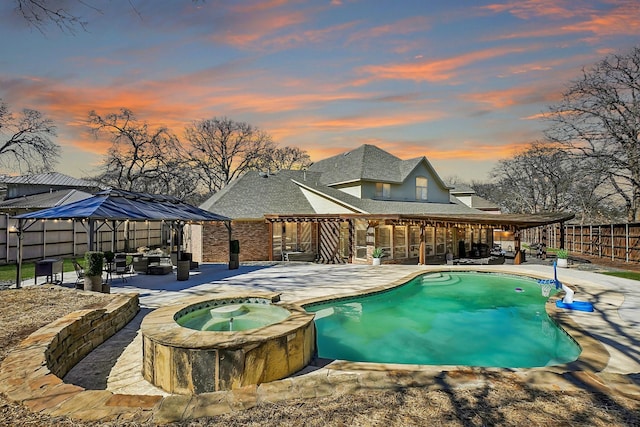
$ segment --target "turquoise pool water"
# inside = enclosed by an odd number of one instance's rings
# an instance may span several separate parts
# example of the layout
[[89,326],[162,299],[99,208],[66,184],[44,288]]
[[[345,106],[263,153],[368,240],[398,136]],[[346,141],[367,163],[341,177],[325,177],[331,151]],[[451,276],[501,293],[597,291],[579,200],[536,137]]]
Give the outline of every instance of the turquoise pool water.
[[470,272],[432,273],[417,277],[401,287],[378,294],[308,306],[305,310],[316,313],[318,355],[323,358],[368,362],[439,365],[454,365],[515,368],[548,366],[569,362],[577,359],[581,351],[577,343],[549,318],[544,307],[546,301],[536,280],[517,276]]
[[239,303],[237,304],[230,304],[213,308],[209,307],[198,309],[181,316],[176,319],[177,323],[182,326],[188,328],[201,331],[241,331],[263,327],[283,320],[291,314],[287,309],[269,304],[251,303]]

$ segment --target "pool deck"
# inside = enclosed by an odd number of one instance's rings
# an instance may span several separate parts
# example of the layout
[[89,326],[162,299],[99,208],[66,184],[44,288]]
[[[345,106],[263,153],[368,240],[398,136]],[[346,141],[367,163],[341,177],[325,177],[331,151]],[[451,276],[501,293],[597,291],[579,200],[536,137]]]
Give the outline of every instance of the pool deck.
[[[92,390],[106,390],[125,395],[168,395],[142,378],[142,348],[139,327],[142,318],[153,309],[196,296],[217,296],[242,290],[280,292],[282,301],[293,303],[321,298],[333,298],[388,286],[422,272],[455,270],[493,271],[525,275],[540,278],[554,278],[551,265],[529,262],[521,265],[429,266],[384,265],[375,267],[366,265],[323,265],[307,263],[243,264],[236,270],[228,270],[225,264],[202,264],[198,271],[192,271],[188,281],[177,281],[175,273],[164,276],[135,275],[124,282],[118,277],[111,284],[111,293],[139,293],[141,311],[131,323],[87,356],[65,376],[64,381]],[[582,331],[587,338],[600,344],[589,347],[589,363],[599,368],[589,369],[583,364],[572,373],[566,368],[511,369],[530,384],[551,390],[590,389],[622,394],[640,400],[640,286],[637,282],[573,268],[558,269],[558,279],[576,290],[574,300],[594,303],[595,313],[561,310],[557,314],[566,330],[565,321],[576,326],[567,330],[574,336]],[[394,387],[392,378],[380,376],[382,372],[394,372],[399,385],[428,385],[457,367],[364,364],[334,361],[325,366],[311,367],[293,378],[262,385],[263,389],[272,392],[267,401],[306,396],[313,397],[300,392],[300,387],[317,387],[318,381],[326,386],[324,378],[330,375],[343,378],[330,386],[343,392],[347,389]],[[496,368],[459,368],[465,376],[447,376],[450,386],[468,386],[469,382],[482,381],[478,373]],[[357,385],[348,385],[352,379]]]

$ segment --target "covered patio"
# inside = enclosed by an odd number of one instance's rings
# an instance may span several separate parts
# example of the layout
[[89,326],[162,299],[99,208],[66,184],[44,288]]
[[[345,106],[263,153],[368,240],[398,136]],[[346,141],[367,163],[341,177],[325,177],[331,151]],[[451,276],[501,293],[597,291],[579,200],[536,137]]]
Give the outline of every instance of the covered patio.
[[39,220],[67,220],[78,221],[87,231],[88,246],[89,250],[96,250],[96,233],[103,227],[107,227],[111,230],[112,240],[111,248],[115,251],[116,247],[116,234],[121,226],[125,226],[125,236],[129,222],[140,221],[162,221],[168,223],[177,236],[176,246],[179,260],[182,247],[182,238],[184,226],[191,223],[201,223],[207,221],[224,222],[231,234],[229,218],[204,210],[186,203],[174,197],[131,192],[117,189],[110,189],[98,193],[92,197],[65,205],[14,216],[18,221],[16,233],[18,237],[18,246],[16,287],[21,287],[21,274],[23,239],[24,231]]
[[514,234],[514,264],[522,263],[521,231],[530,228],[565,222],[573,218],[574,214],[562,213],[542,214],[495,214],[441,215],[371,214],[285,215],[264,215],[269,227],[270,245],[269,260],[285,260],[305,254],[312,254],[314,261],[321,263],[370,263],[374,248],[384,249],[386,263],[408,263],[427,264],[443,261],[448,253],[455,257],[464,257],[470,254],[477,257],[486,256],[493,245],[493,230],[501,230]]

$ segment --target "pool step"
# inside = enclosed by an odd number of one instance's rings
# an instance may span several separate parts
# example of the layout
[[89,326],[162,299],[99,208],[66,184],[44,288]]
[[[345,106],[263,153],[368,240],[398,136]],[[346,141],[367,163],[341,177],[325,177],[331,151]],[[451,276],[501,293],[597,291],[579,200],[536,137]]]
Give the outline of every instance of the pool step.
[[436,285],[440,286],[447,285],[452,285],[456,284],[460,282],[460,277],[453,277],[447,273],[441,273],[432,273],[422,276],[422,284],[432,286]]

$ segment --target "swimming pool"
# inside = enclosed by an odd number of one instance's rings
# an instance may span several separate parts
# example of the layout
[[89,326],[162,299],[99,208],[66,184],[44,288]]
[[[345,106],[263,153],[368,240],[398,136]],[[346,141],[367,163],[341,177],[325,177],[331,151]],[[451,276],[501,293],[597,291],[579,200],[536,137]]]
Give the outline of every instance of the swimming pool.
[[362,362],[519,368],[547,366],[567,363],[577,359],[581,351],[577,343],[548,317],[544,306],[548,297],[543,296],[537,281],[530,278],[503,274],[468,272],[443,272],[422,275],[397,288],[376,294],[310,305],[304,308],[316,314],[318,357]]

